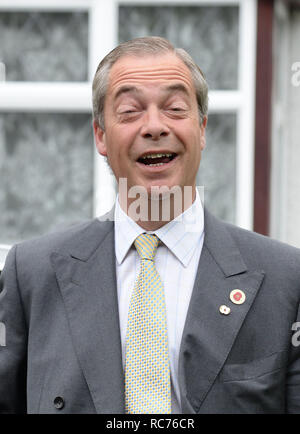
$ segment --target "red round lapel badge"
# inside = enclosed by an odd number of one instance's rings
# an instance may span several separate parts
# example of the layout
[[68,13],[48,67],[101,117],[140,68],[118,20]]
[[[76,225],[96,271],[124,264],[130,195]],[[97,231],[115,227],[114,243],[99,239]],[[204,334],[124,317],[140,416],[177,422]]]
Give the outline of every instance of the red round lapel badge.
[[235,304],[242,304],[244,303],[246,299],[246,295],[245,294],[242,290],[238,289],[235,289],[230,292],[230,300]]

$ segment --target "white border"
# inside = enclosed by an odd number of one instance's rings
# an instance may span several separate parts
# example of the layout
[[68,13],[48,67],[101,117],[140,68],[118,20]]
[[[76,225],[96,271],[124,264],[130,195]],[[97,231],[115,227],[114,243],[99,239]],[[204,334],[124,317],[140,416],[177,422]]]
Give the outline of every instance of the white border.
[[275,50],[280,54],[280,58],[275,58],[274,72],[272,90],[272,137],[271,141],[272,145],[271,150],[272,159],[271,164],[271,171],[270,228],[270,236],[280,240],[286,243],[287,237],[287,214],[288,210],[285,204],[285,199],[287,195],[288,186],[287,182],[288,178],[287,173],[288,169],[287,164],[288,143],[289,133],[287,118],[289,112],[288,107],[288,101],[290,78],[290,72],[286,66],[289,64],[290,54],[290,31],[289,10],[287,5],[281,1],[276,1],[274,12],[275,17],[274,22],[273,45]]
[[239,88],[242,105],[238,111],[237,134],[237,161],[236,184],[237,205],[236,214],[236,224],[249,230],[253,228],[254,178],[254,141],[255,119],[255,85],[256,63],[256,27],[257,5],[256,0],[243,0],[240,4],[239,41]]

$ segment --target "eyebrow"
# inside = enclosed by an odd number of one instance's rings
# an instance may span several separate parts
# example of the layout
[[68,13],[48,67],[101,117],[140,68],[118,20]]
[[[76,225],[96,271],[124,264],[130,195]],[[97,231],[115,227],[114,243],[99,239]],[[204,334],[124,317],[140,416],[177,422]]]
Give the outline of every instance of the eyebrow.
[[[165,86],[163,89],[166,92],[182,92],[186,94],[187,95],[189,94],[187,89],[186,86],[180,83],[176,83],[174,84]],[[140,88],[139,90],[136,86],[132,86],[124,85],[117,91],[115,96],[114,98],[115,100],[121,95],[125,93],[131,93],[129,92],[136,93],[141,93]]]
[[175,91],[182,92],[188,95],[188,91],[185,85],[184,85],[180,83],[174,83],[176,84],[169,85],[164,88],[165,91],[168,92],[173,92]]
[[133,86],[129,86],[125,85],[126,86],[122,86],[117,92],[114,98],[115,100],[121,95],[125,93],[133,92],[134,93],[140,93],[140,91],[137,87]]

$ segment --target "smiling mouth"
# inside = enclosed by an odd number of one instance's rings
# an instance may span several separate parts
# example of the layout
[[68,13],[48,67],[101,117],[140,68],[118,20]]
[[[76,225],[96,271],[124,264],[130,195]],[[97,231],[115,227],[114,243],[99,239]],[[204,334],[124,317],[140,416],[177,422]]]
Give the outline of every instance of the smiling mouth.
[[157,153],[155,154],[148,154],[144,156],[141,157],[137,160],[138,162],[148,166],[161,166],[165,164],[167,164],[174,159],[177,155],[176,153]]

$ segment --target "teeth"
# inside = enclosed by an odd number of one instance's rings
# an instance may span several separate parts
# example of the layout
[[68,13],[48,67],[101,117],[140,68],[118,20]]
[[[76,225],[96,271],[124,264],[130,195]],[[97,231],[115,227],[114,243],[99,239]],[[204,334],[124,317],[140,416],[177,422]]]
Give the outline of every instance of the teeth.
[[142,159],[155,158],[167,157],[171,157],[173,155],[171,154],[163,154],[159,153],[157,154],[150,154],[146,156],[142,157]]
[[164,163],[159,163],[155,164],[148,164],[148,166],[160,166],[166,164]]

